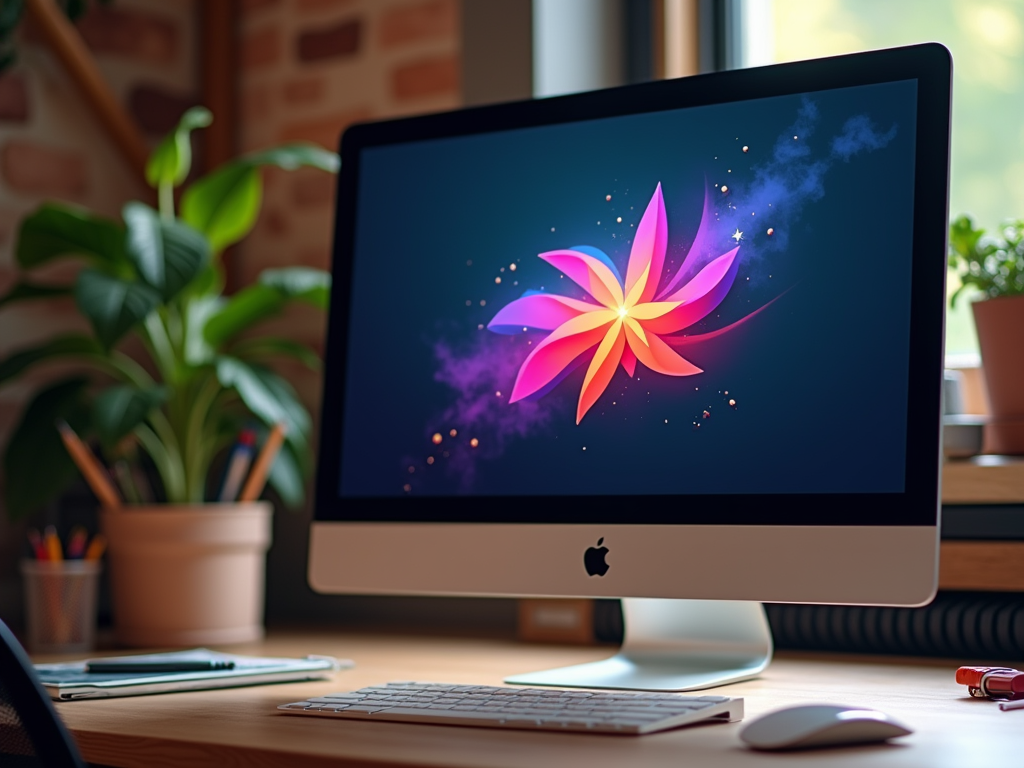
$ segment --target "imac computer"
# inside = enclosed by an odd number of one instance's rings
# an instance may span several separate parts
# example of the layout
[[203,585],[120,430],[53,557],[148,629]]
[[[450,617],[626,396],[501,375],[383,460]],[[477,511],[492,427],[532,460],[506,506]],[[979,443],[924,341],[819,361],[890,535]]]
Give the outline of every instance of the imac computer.
[[343,134],[319,459],[308,577],[313,589],[328,593],[624,598],[625,638],[621,653],[604,662],[507,678],[515,683],[664,690],[694,689],[757,675],[773,650],[761,602],[920,605],[932,599],[937,584],[941,409],[951,63],[947,49],[931,44],[353,126]]

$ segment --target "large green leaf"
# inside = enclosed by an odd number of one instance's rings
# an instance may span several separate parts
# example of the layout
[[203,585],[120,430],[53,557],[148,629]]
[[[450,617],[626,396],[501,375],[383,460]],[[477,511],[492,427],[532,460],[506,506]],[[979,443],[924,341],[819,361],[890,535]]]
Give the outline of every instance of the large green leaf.
[[296,360],[312,370],[317,371],[322,368],[322,360],[313,350],[303,344],[281,337],[269,337],[261,335],[253,338],[245,339],[232,346],[230,350],[231,354],[244,360],[255,362],[270,358],[288,357]]
[[175,220],[165,220],[153,209],[141,203],[133,202],[125,206],[123,214],[127,229],[126,250],[136,266],[143,280],[159,292],[164,301],[172,299],[205,268],[209,260],[209,245],[203,236],[190,227]]
[[153,410],[163,404],[167,398],[167,388],[160,386],[144,389],[128,386],[114,386],[103,391],[93,402],[93,422],[98,436],[105,448],[112,448],[146,419]]
[[271,467],[268,477],[268,484],[277,492],[281,499],[288,507],[297,508],[303,503],[305,496],[305,477],[293,453],[290,445],[286,444],[282,448]]
[[110,267],[125,263],[124,248],[124,230],[116,222],[96,216],[75,207],[54,203],[46,203],[22,220],[15,247],[15,258],[21,268],[33,268],[57,258],[71,256],[84,256],[96,263]]
[[0,298],[0,308],[9,304],[40,299],[65,297],[72,295],[72,286],[48,285],[22,280],[13,286],[7,294]]
[[311,421],[308,413],[289,384],[272,372],[259,366],[252,366],[236,358],[221,355],[216,361],[216,374],[222,386],[235,389],[245,405],[253,414],[268,426],[282,421],[287,429],[286,440],[295,450],[300,462],[306,463],[308,454],[308,441],[311,428]]
[[19,349],[0,362],[0,384],[16,377],[28,369],[39,363],[54,359],[67,358],[98,358],[103,356],[104,350],[95,339],[82,335],[73,334],[56,337],[39,346],[26,349]]
[[340,167],[340,159],[338,155],[315,144],[303,142],[298,142],[283,145],[254,153],[241,160],[253,165],[275,165],[285,170],[294,170],[302,166],[313,167],[331,173],[336,173]]
[[204,107],[198,106],[189,109],[183,114],[176,128],[163,138],[152,154],[146,166],[146,178],[151,186],[156,187],[162,184],[180,184],[187,177],[191,167],[192,156],[190,135],[193,130],[210,125],[213,119],[211,112]]
[[325,308],[329,297],[330,275],[320,270],[302,267],[294,267],[285,269],[267,270],[260,275],[259,282],[235,294],[222,309],[208,320],[204,333],[207,340],[213,347],[217,347],[259,322],[277,314],[291,301],[300,301],[321,308]]
[[35,511],[61,494],[78,475],[78,470],[65,449],[55,425],[57,420],[64,420],[83,437],[88,434],[89,414],[85,396],[88,381],[81,376],[59,382],[39,392],[26,408],[20,421],[9,438],[3,457],[5,474],[4,499],[8,514],[13,519],[18,519]]
[[216,314],[226,302],[221,296],[211,295],[202,295],[187,302],[185,309],[185,332],[184,357],[187,364],[193,366],[199,366],[211,362],[215,355],[215,351],[206,340],[204,334],[204,329],[209,318]]
[[140,282],[131,282],[96,271],[86,269],[79,274],[75,290],[76,301],[80,311],[88,318],[101,344],[109,350],[129,330],[142,320],[159,305],[160,297],[156,290]]
[[289,267],[265,270],[258,276],[258,282],[277,289],[284,298],[299,300],[325,310],[329,303],[331,276],[327,271],[306,267]]
[[181,216],[186,223],[205,235],[214,251],[219,252],[229,245],[242,239],[253,227],[258,216],[262,198],[262,183],[258,168],[250,164],[237,161],[226,165],[191,185],[183,195],[181,205]]
[[337,155],[312,144],[294,143],[251,154],[226,164],[192,184],[183,194],[181,207],[183,220],[205,235],[216,252],[241,239],[251,230],[258,216],[262,195],[262,181],[258,170],[260,166],[273,165],[288,170],[308,166],[335,173],[340,163]]

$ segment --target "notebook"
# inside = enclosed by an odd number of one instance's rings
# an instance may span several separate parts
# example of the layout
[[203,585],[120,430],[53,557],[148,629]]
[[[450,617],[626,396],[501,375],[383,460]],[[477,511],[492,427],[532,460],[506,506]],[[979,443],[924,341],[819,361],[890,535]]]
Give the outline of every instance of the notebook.
[[272,683],[328,679],[335,671],[354,666],[352,661],[324,656],[308,656],[302,659],[241,656],[201,648],[186,651],[106,658],[102,661],[162,662],[195,661],[233,662],[233,668],[209,671],[169,672],[141,672],[95,673],[86,671],[87,660],[65,663],[34,665],[43,686],[53,700],[65,700],[115,697],[245,686]]

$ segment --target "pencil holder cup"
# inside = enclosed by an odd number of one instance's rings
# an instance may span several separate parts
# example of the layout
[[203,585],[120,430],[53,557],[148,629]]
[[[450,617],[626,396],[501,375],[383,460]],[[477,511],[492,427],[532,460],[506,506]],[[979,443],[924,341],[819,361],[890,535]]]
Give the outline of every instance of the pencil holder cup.
[[95,561],[75,560],[58,562],[33,560],[22,560],[21,567],[25,590],[25,611],[27,623],[27,644],[30,651],[37,653],[80,653],[92,650],[95,637],[98,583],[103,564]]

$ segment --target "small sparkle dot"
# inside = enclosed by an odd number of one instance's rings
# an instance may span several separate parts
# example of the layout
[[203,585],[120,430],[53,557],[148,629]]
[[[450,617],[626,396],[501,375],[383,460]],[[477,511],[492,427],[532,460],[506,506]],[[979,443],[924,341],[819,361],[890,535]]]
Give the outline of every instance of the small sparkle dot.
[[482,324],[478,324],[478,327],[477,325],[478,330],[483,330],[483,324],[481,323]]
[[582,449],[584,451],[588,450],[587,449],[586,446],[583,446]]
[[622,217],[617,217],[616,221],[618,222],[616,223],[621,223],[622,221]]
[[466,300],[465,304],[467,305],[465,306],[471,306],[472,302],[471,300]]
[[705,419],[709,418],[711,414],[706,410],[704,410],[702,416]]
[[457,436],[457,430],[455,429],[451,429],[449,433],[450,437],[454,437],[453,438]]
[[500,284],[502,281],[500,275],[499,277],[495,277],[495,282],[496,284]]
[[735,399],[731,399],[728,401],[730,406],[734,407],[736,406],[736,402]]
[[426,460],[427,464],[431,465],[435,462],[435,458],[433,456],[429,456]]
[[495,392],[496,397],[501,397],[501,392],[500,390]]
[[552,227],[551,230],[551,232],[556,232],[555,227]]
[[609,193],[605,198],[606,201],[611,201],[612,197]]
[[479,303],[481,307],[485,306],[486,304],[486,300],[481,299]]
[[726,185],[722,185],[721,190],[723,193],[727,193],[728,192],[728,188]]
[[515,263],[513,263],[509,265],[509,270],[512,271],[516,271],[517,267]]
[[479,446],[479,440],[476,438],[471,438],[470,443],[471,447],[476,448]]
[[411,485],[407,483],[403,486],[403,490],[407,493],[411,491]]
[[768,227],[766,234],[769,236],[773,235],[774,231],[774,229],[770,227],[769,229]]
[[742,147],[742,150],[745,154],[746,153],[749,151],[749,147],[745,145],[745,146]]
[[432,437],[432,442],[435,444],[439,444],[442,442],[443,438],[441,434],[442,433],[435,433]]
[[411,474],[415,472],[415,467],[411,465],[408,468],[408,472]]
[[670,420],[666,419],[664,421],[665,424],[668,424]]
[[504,266],[503,268],[502,266],[499,271],[502,272],[506,271],[505,270]]
[[798,136],[794,135],[793,138],[794,140],[798,140]]

